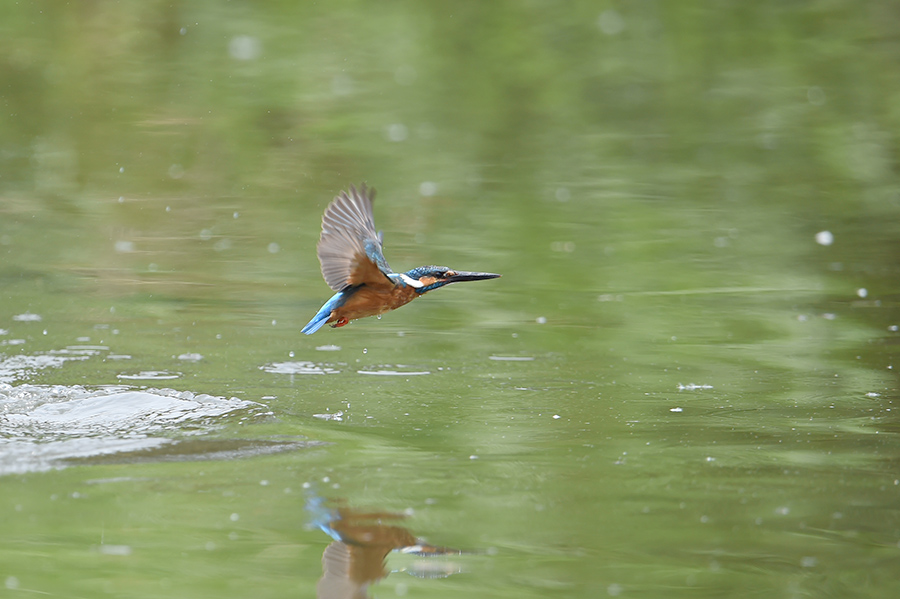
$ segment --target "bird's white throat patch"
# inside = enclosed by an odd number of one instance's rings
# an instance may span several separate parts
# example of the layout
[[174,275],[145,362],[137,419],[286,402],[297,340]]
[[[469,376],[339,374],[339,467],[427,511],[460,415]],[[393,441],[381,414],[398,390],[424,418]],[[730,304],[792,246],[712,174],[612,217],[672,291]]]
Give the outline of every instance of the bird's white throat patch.
[[423,282],[413,279],[404,273],[400,273],[400,278],[408,285],[415,288],[420,288],[424,286]]

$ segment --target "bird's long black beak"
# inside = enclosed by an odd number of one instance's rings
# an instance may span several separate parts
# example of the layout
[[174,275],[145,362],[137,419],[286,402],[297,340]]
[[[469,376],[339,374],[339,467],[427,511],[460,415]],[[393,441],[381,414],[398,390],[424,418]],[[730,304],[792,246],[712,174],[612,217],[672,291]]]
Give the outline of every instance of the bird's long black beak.
[[451,283],[467,281],[473,281],[497,278],[501,277],[500,274],[480,272],[475,272],[457,271],[456,274],[446,278],[447,283]]

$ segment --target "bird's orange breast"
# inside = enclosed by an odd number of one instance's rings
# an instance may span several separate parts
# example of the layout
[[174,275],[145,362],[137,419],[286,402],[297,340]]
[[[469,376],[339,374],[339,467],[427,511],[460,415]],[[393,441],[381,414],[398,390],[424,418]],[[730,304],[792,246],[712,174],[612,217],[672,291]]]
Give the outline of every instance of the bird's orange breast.
[[331,322],[342,319],[351,320],[383,314],[400,307],[415,299],[418,295],[412,287],[399,286],[390,288],[376,288],[368,286],[362,286],[340,307],[335,309],[327,322]]

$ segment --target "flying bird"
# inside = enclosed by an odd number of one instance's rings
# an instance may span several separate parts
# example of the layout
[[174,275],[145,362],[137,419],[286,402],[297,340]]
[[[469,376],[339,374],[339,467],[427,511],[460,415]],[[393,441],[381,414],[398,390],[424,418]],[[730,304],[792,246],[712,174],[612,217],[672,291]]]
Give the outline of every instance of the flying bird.
[[313,334],[328,322],[334,328],[341,327],[356,319],[379,315],[400,307],[430,291],[455,282],[484,280],[502,276],[494,273],[458,271],[442,266],[421,266],[402,273],[394,273],[383,256],[382,234],[374,229],[372,203],[376,192],[362,184],[358,190],[353,186],[339,194],[326,208],[322,221],[322,233],[316,249],[325,281],[337,293],[328,300],[301,331],[306,334]]

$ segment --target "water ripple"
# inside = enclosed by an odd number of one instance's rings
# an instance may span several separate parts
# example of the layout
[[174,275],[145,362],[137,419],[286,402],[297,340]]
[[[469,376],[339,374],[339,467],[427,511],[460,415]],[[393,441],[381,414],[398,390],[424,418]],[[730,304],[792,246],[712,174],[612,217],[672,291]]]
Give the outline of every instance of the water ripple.
[[178,372],[156,371],[150,370],[152,371],[144,371],[134,374],[118,374],[117,378],[125,380],[170,380],[180,378],[183,374]]
[[361,370],[357,371],[357,374],[387,376],[411,376],[430,375],[431,371],[404,371],[389,369],[382,369],[378,370]]

